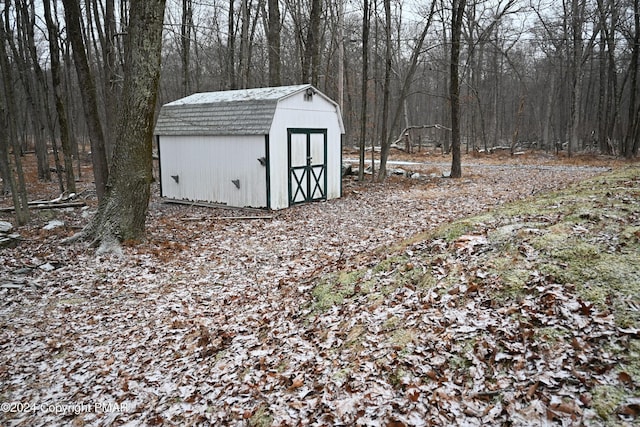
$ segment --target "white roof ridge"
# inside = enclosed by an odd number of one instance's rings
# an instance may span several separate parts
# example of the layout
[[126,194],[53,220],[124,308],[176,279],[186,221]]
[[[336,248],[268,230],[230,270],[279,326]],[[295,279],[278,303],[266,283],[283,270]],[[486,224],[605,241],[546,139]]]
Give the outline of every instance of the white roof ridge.
[[195,104],[209,104],[227,102],[245,102],[262,100],[275,102],[283,98],[290,96],[312,86],[309,84],[297,85],[243,89],[222,91],[202,92],[198,92],[183,98],[168,103],[163,106],[173,106]]

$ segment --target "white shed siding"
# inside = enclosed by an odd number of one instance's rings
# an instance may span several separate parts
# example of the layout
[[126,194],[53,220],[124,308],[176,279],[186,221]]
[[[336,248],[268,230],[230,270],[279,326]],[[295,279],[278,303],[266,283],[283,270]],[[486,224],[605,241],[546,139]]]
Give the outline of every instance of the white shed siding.
[[288,179],[289,175],[287,151],[287,128],[327,129],[327,154],[326,165],[327,182],[326,195],[327,199],[340,198],[341,182],[341,134],[343,133],[341,120],[336,106],[319,95],[312,96],[311,101],[305,100],[304,93],[300,93],[280,100],[276,109],[270,132],[270,161],[271,209],[278,209],[289,207]]
[[[183,200],[205,201],[241,207],[267,207],[266,170],[257,159],[265,156],[265,136],[166,136],[160,136],[161,174],[162,193],[164,197]],[[240,190],[234,185],[233,180],[239,180]],[[178,176],[180,181],[176,183],[172,176]]]

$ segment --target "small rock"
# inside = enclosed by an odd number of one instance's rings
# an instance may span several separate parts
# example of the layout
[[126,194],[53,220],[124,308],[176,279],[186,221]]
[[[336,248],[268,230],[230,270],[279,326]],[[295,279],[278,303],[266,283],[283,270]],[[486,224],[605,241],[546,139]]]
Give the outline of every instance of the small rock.
[[45,271],[50,271],[55,270],[55,268],[51,263],[47,262],[47,263],[40,265],[38,268]]
[[51,220],[47,225],[43,227],[43,230],[52,230],[56,228],[64,226],[64,222],[60,220]]
[[13,228],[12,224],[8,222],[4,221],[0,221],[0,232],[2,233],[6,233],[10,232]]

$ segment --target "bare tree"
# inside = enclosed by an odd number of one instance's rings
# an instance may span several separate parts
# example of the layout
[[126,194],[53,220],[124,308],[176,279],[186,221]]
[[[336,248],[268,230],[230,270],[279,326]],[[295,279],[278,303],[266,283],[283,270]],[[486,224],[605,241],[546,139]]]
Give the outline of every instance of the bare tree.
[[302,66],[302,81],[318,86],[318,73],[320,58],[320,29],[323,7],[322,9],[323,0],[311,0],[311,8],[308,29],[305,41],[305,48]]
[[461,154],[460,121],[459,116],[460,104],[459,95],[460,91],[459,82],[459,73],[460,45],[462,30],[462,21],[466,4],[466,0],[452,0],[451,29],[450,79],[450,87],[449,92],[451,108],[451,120],[452,138],[451,142],[452,156],[452,162],[450,175],[453,179],[462,177],[461,162]]
[[[3,179],[8,179],[14,205],[17,223],[23,225],[27,223],[30,217],[26,187],[20,155],[20,150],[15,127],[16,119],[15,114],[17,110],[15,101],[13,71],[9,62],[6,48],[9,34],[7,30],[9,9],[7,3],[0,17],[0,71],[2,75],[2,91],[4,95],[0,102],[0,138],[0,169]],[[13,153],[13,167],[8,155],[11,149]]]
[[64,103],[60,60],[59,37],[58,26],[52,15],[50,0],[44,0],[44,9],[49,39],[49,45],[51,69],[52,87],[57,115],[59,129],[64,161],[65,181],[67,191],[72,192],[76,192],[75,179],[73,169],[73,163],[71,142],[69,130],[67,112]]
[[385,15],[384,26],[385,44],[384,77],[382,89],[383,91],[383,98],[381,124],[381,160],[378,175],[378,181],[383,181],[386,177],[387,172],[386,167],[390,143],[389,118],[389,113],[392,58],[391,25],[391,9],[390,0],[383,0]]
[[79,237],[89,237],[105,251],[118,251],[118,241],[131,240],[138,240],[144,236],[152,176],[152,143],[154,116],[160,70],[163,20],[164,16],[165,0],[132,0],[130,7],[130,23],[126,39],[125,52],[123,96],[118,121],[112,168],[105,196],[101,201],[96,215]]
[[38,55],[36,50],[34,30],[35,24],[35,6],[33,2],[28,3],[24,0],[17,0],[16,5],[16,14],[15,21],[17,40],[8,36],[7,41],[12,53],[12,58],[18,69],[20,78],[29,106],[27,113],[31,120],[31,128],[30,135],[33,139],[36,155],[39,179],[49,181],[50,177],[47,144],[44,133],[47,114],[46,92],[45,88],[46,84],[43,71],[39,63]]
[[364,0],[363,15],[362,42],[362,58],[361,107],[360,134],[359,151],[359,180],[364,181],[365,150],[366,146],[367,128],[368,87],[368,76],[369,58],[368,60],[369,48],[370,17],[369,6],[369,0]]
[[629,92],[630,96],[628,111],[628,121],[626,139],[623,149],[623,153],[625,157],[630,158],[638,154],[638,138],[640,135],[640,109],[637,104],[638,78],[638,61],[640,57],[640,0],[633,0],[633,30],[631,38],[632,42],[632,48],[631,59],[629,67],[629,72],[631,80]]
[[226,58],[227,62],[226,64],[227,72],[227,84],[229,89],[237,89],[238,85],[237,80],[235,64],[235,59],[236,53],[235,48],[236,36],[235,11],[234,0],[229,0],[227,36],[227,54]]
[[281,80],[281,17],[280,13],[279,0],[268,0],[268,24],[267,37],[269,68],[269,86],[281,86]]
[[89,64],[81,27],[81,11],[78,0],[62,0],[64,6],[67,34],[73,48],[74,63],[80,86],[80,91],[91,144],[92,163],[97,195],[99,200],[103,199],[109,174],[106,152],[106,144],[99,113],[95,80]]
[[[424,42],[430,29],[435,12],[436,1],[432,1],[430,9],[428,13],[424,27],[413,47],[407,72],[402,80],[402,84],[397,103],[392,116],[389,129],[392,131],[398,124],[402,110],[406,110],[406,102],[415,73],[418,65],[418,61],[423,49]],[[386,165],[388,158],[391,141],[391,134],[385,135],[382,143],[380,166],[379,175],[379,179],[384,179],[386,172]],[[411,127],[407,120],[405,124],[406,129]]]
[[180,29],[180,38],[182,74],[182,90],[183,96],[189,95],[191,91],[190,64],[191,42],[193,23],[193,11],[192,0],[182,0],[182,13]]

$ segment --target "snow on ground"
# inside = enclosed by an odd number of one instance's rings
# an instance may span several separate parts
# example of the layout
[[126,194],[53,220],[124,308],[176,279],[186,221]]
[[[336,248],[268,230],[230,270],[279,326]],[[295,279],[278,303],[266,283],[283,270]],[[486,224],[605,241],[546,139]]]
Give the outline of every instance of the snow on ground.
[[[446,222],[543,191],[561,188],[604,170],[586,167],[466,167],[462,180],[392,178],[386,184],[362,185],[346,179],[343,199],[305,205],[277,212],[251,212],[168,204],[153,199],[150,209],[147,242],[125,247],[124,257],[98,256],[84,244],[60,246],[60,240],[87,222],[73,209],[57,215],[67,226],[42,231],[52,214],[41,213],[28,228],[19,230],[25,239],[17,248],[0,250],[0,277],[25,286],[0,289],[0,425],[214,425],[387,424],[391,419],[410,425],[424,425],[425,403],[414,391],[398,391],[388,376],[381,376],[375,340],[365,341],[359,353],[344,344],[350,338],[332,333],[343,325],[348,331],[350,319],[341,317],[337,307],[318,314],[311,311],[313,278],[323,273],[377,264],[380,250]],[[373,333],[393,312],[392,304],[383,311],[369,313]],[[230,219],[249,215],[270,217],[263,219]]]

